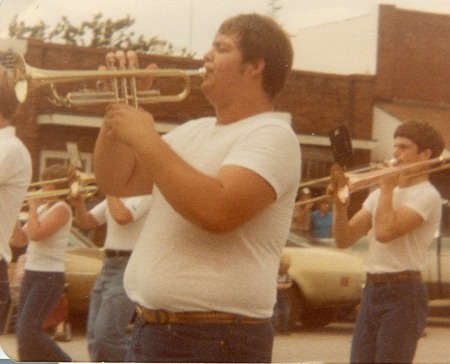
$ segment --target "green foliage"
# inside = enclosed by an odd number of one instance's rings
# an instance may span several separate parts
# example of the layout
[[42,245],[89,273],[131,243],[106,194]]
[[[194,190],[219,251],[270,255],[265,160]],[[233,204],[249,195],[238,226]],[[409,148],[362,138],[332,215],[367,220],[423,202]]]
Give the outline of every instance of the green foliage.
[[84,21],[78,26],[73,25],[64,15],[52,30],[51,28],[42,21],[34,25],[29,26],[22,21],[19,22],[16,15],[9,25],[9,36],[12,38],[33,38],[48,42],[67,44],[78,46],[97,47],[103,47],[117,49],[123,49],[139,51],[150,54],[160,54],[193,58],[195,54],[189,53],[186,47],[180,48],[174,47],[171,43],[156,36],[147,38],[143,35],[136,37],[136,34],[130,30],[135,22],[129,15],[122,19],[114,21],[110,19],[104,19],[102,14],[98,13],[93,16],[92,20],[88,21]]

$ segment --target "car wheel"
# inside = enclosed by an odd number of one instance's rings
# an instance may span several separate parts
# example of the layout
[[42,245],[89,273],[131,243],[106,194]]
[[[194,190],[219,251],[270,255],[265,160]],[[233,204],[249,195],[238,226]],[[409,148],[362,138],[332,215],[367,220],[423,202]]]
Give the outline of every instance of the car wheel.
[[308,329],[315,329],[327,326],[329,324],[336,319],[337,311],[333,308],[307,308],[303,310],[303,311],[300,317],[300,321],[303,326]]

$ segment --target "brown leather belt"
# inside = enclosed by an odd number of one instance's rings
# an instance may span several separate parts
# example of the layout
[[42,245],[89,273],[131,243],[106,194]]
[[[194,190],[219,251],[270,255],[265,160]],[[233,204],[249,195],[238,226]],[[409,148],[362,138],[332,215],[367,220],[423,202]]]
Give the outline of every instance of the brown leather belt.
[[403,272],[387,273],[380,273],[372,274],[368,273],[366,279],[366,284],[375,284],[373,285],[382,284],[397,283],[402,282],[413,281],[418,282],[422,281],[421,271],[401,271]]
[[137,316],[145,323],[152,324],[265,324],[271,322],[270,318],[265,319],[248,317],[244,316],[220,312],[170,312],[162,310],[150,310],[138,305],[136,309]]
[[130,256],[132,252],[131,250],[119,250],[105,249],[105,256],[109,258],[118,257],[130,257]]

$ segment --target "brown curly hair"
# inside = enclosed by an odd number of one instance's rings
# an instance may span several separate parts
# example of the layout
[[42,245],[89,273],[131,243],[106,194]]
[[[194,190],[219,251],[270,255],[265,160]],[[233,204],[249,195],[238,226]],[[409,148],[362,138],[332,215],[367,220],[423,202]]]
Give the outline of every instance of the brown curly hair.
[[263,73],[263,86],[265,91],[272,100],[282,90],[286,82],[288,75],[291,70],[293,61],[293,48],[288,34],[271,18],[257,14],[241,14],[226,20],[219,28],[218,34],[235,35],[239,38],[239,48],[243,56],[243,60],[252,62],[261,59],[265,61],[265,67]]
[[[41,179],[42,181],[46,181],[68,177],[68,168],[65,166],[61,164],[54,164],[50,166],[46,168],[45,168],[41,175]],[[60,182],[54,183],[56,189],[64,189],[69,187],[69,185],[68,180]]]
[[431,126],[426,122],[424,122],[413,120],[409,120],[405,122],[398,126],[394,134],[394,138],[397,137],[403,137],[409,139],[418,146],[418,152],[421,152],[427,149],[431,149],[431,158],[435,158],[440,156],[445,148],[445,144],[444,140],[442,136],[436,129]]

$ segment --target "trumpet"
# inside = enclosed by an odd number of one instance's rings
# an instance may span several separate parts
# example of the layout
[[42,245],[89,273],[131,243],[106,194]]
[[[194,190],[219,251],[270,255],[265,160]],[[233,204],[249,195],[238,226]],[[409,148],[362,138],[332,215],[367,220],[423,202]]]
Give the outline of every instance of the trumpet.
[[[95,70],[48,70],[31,67],[25,61],[22,55],[15,54],[13,69],[16,84],[15,89],[17,99],[21,102],[25,101],[30,89],[49,85],[54,99],[49,99],[54,105],[66,107],[94,105],[116,102],[132,103],[136,107],[140,104],[147,104],[167,102],[178,102],[184,100],[189,94],[191,87],[191,77],[198,76],[203,76],[205,72],[204,68],[191,70],[171,69],[129,69]],[[158,90],[150,90],[138,91],[136,87],[136,78],[157,78],[160,77],[174,77],[183,80],[184,88],[177,94],[162,95]],[[89,91],[71,92],[63,96],[59,94],[55,84],[85,81],[91,80],[100,82],[108,80],[113,82],[113,91]],[[119,80],[122,87],[117,86]],[[128,93],[128,85],[132,90]]]
[[[417,162],[399,166],[387,167],[385,168],[366,171],[366,167],[360,170],[351,171],[344,173],[348,181],[347,185],[338,192],[338,196],[341,200],[345,200],[352,193],[369,188],[377,184],[380,179],[388,176],[403,175],[404,178],[408,179],[423,175],[450,169],[450,157],[441,156],[424,161]],[[300,206],[329,198],[327,195],[322,195],[313,198],[297,202],[295,205]],[[330,181],[330,177],[326,177],[300,184],[300,187],[310,186],[314,184],[319,184]],[[430,166],[438,165],[434,167]]]

